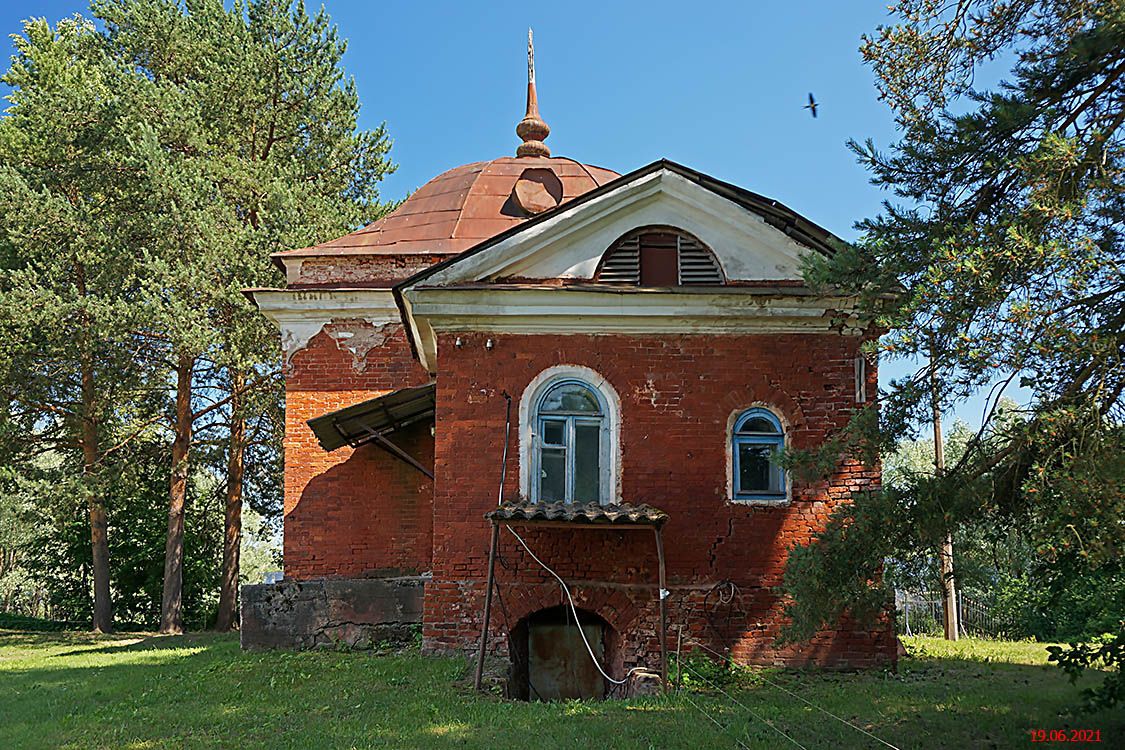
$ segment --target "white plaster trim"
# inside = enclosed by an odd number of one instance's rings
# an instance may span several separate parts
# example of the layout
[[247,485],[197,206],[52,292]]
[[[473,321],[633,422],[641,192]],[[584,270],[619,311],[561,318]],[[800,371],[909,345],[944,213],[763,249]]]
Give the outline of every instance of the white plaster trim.
[[336,320],[350,320],[361,319],[376,327],[401,322],[401,315],[390,290],[386,289],[358,290],[257,290],[252,292],[255,303],[263,314],[279,327],[286,363],[326,326]]
[[[801,278],[800,266],[809,250],[748,209],[666,168],[644,174],[605,193],[529,226],[482,251],[463,258],[403,290],[405,318],[423,366],[434,373],[437,355],[436,331],[466,331],[527,333],[652,334],[659,333],[826,332],[839,322],[826,314],[829,310],[850,311],[855,303],[845,299],[785,298],[783,292],[771,299],[745,294],[633,294],[538,290],[439,290],[444,287],[502,277],[591,279],[605,250],[626,231],[646,225],[674,225],[692,233],[713,250],[729,280],[792,280]],[[854,318],[846,324],[857,329],[867,323]]]
[[404,323],[407,327],[411,339],[415,344],[415,349],[420,363],[428,373],[436,373],[437,351],[437,344],[436,335],[428,320],[421,320],[414,315],[412,301],[405,293],[402,298]]
[[793,495],[792,480],[792,472],[786,470],[786,490],[785,497],[780,499],[750,498],[735,498],[733,474],[734,468],[733,445],[733,432],[735,424],[740,416],[750,409],[759,408],[766,410],[778,419],[782,427],[784,448],[789,449],[791,438],[791,424],[782,410],[773,404],[756,401],[734,409],[728,417],[725,435],[726,480],[726,498],[728,503],[736,505],[772,507],[785,507],[791,504]]
[[599,373],[582,365],[557,365],[544,370],[531,380],[521,396],[519,407],[519,434],[520,498],[530,499],[533,435],[532,410],[540,395],[555,381],[573,378],[587,383],[599,391],[607,402],[610,463],[609,485],[610,489],[609,503],[617,502],[621,495],[621,403],[617,390]]
[[299,284],[304,262],[308,259],[305,257],[293,257],[281,256],[283,267],[284,265],[286,276],[286,283],[290,285]]
[[431,373],[435,369],[437,354],[436,332],[477,332],[528,334],[635,334],[792,333],[861,333],[869,322],[854,313],[855,302],[852,298],[764,295],[729,292],[635,292],[544,289],[462,289],[416,288],[405,291],[409,319],[423,364]]

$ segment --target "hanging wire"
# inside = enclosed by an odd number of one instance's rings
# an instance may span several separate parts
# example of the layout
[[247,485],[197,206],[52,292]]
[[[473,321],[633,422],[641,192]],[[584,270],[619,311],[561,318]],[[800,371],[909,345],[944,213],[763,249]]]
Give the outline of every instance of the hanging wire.
[[754,718],[763,723],[784,738],[797,747],[806,750],[799,742],[779,728],[772,722],[755,712],[743,703],[739,701],[717,685],[709,680],[686,663],[681,662],[680,666],[686,668],[698,678],[714,689],[721,693],[748,713]]
[[[526,551],[538,564],[558,581],[566,595],[570,610],[573,613],[576,623],[579,619],[577,608],[570,590],[565,581],[552,569],[543,562],[530,548],[520,535],[513,530],[510,525],[505,524],[505,528],[511,533]],[[595,654],[583,628],[579,624],[578,631],[591,659],[598,670],[606,680],[615,685],[625,684],[633,673],[640,671],[652,671],[642,667],[634,667],[627,672],[624,679],[618,680],[612,677],[604,670]]]
[[[684,692],[680,692],[678,696],[685,699],[705,717],[719,728],[721,734],[726,735],[727,731],[729,727],[725,726],[712,716],[694,701]],[[736,736],[732,738],[737,744],[746,750],[752,750],[741,739]]]
[[[578,631],[590,657],[595,666],[605,679],[616,686],[625,684],[634,672],[651,670],[641,667],[634,667],[627,672],[624,679],[618,680],[610,676],[601,665],[581,625],[576,606],[569,588],[564,580],[552,569],[543,562],[530,548],[520,535],[513,530],[510,525],[505,524],[505,528],[512,534],[525,550],[538,564],[558,581],[566,595],[570,609],[576,622]],[[504,390],[501,395],[505,398],[505,426],[502,459],[501,464],[501,476],[497,501],[499,507],[503,502],[504,480],[506,476],[506,471],[511,421],[511,409],[512,397]]]
[[[718,640],[725,644],[730,636],[732,619],[736,611],[745,617],[745,611],[737,604],[740,594],[739,587],[731,580],[722,580],[711,586],[704,594],[702,599],[690,605],[690,617],[699,616],[713,632]],[[707,604],[715,596],[718,602],[718,606],[726,608],[725,621],[721,627],[716,621],[715,614]]]
[[[893,750],[900,750],[896,746],[886,741],[857,725],[808,700],[783,686],[770,680],[760,672],[755,675],[768,684],[799,700],[809,706],[837,720]],[[692,641],[688,644],[698,647],[720,658],[730,662],[729,657],[723,655],[699,642]]]

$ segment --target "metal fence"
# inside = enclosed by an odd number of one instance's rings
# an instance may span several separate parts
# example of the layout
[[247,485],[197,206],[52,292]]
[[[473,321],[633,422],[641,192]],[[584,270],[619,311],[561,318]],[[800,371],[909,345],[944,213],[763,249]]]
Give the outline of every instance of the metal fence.
[[[904,592],[896,592],[896,604],[901,632],[905,635],[937,635],[944,632],[944,608],[942,599],[909,594]],[[959,628],[963,636],[1003,637],[1010,629],[1004,619],[996,615],[988,605],[958,592],[957,599]]]

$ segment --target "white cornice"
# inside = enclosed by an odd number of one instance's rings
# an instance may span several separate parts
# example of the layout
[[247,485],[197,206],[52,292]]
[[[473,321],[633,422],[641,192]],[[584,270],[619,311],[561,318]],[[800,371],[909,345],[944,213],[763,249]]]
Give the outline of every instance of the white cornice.
[[278,326],[287,360],[306,345],[326,325],[338,320],[363,320],[374,326],[401,323],[401,315],[390,289],[312,290],[290,290],[268,289],[250,292],[260,311]]
[[834,333],[859,334],[868,322],[853,314],[854,300],[843,297],[827,297],[748,294],[736,291],[685,292],[682,288],[676,291],[633,293],[591,290],[486,288],[468,289],[416,288],[404,291],[422,364],[431,372],[436,370],[437,333],[471,331],[522,334],[631,334]]

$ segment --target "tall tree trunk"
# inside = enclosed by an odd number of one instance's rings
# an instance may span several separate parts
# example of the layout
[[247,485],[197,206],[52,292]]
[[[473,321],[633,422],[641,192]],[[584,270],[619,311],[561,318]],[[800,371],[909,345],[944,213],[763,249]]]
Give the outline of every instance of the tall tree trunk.
[[246,425],[242,407],[241,391],[245,380],[241,372],[232,371],[231,382],[232,393],[230,402],[231,416],[230,442],[228,452],[228,461],[223,559],[221,587],[216,630],[224,631],[233,630],[237,617],[240,552],[242,524],[242,495]]
[[172,465],[170,482],[169,505],[160,632],[164,634],[179,634],[183,632],[182,602],[185,503],[189,470],[189,453],[192,436],[193,418],[191,403],[194,357],[182,353],[177,361],[176,372],[177,380],[175,404],[174,440],[172,450]]
[[[107,519],[104,503],[96,490],[90,487],[87,491],[87,502],[90,524],[94,602],[92,627],[95,632],[107,633],[112,631],[112,608],[109,577],[109,563]],[[92,368],[84,363],[82,375],[82,389],[83,411],[81,435],[84,474],[88,483],[93,481],[99,458],[99,451],[96,418],[94,414],[94,384]]]
[[[946,640],[955,641],[959,640],[959,616],[953,555],[953,543],[951,533],[947,531],[939,551],[942,592],[944,636]],[[937,386],[936,370],[933,366],[936,350],[934,340],[931,336],[931,376],[930,381],[934,444],[934,457],[935,471],[938,476],[944,473],[945,462],[940,403]]]
[[[80,442],[83,459],[83,474],[87,484],[86,497],[90,526],[94,601],[92,627],[94,632],[107,633],[112,631],[112,607],[109,577],[109,563],[107,517],[103,500],[93,486],[100,456],[97,419],[97,394],[91,350],[89,319],[83,319],[84,336],[82,344],[84,348],[80,366],[81,386]],[[86,292],[84,267],[80,263],[75,270],[76,283],[79,294],[85,298]]]

